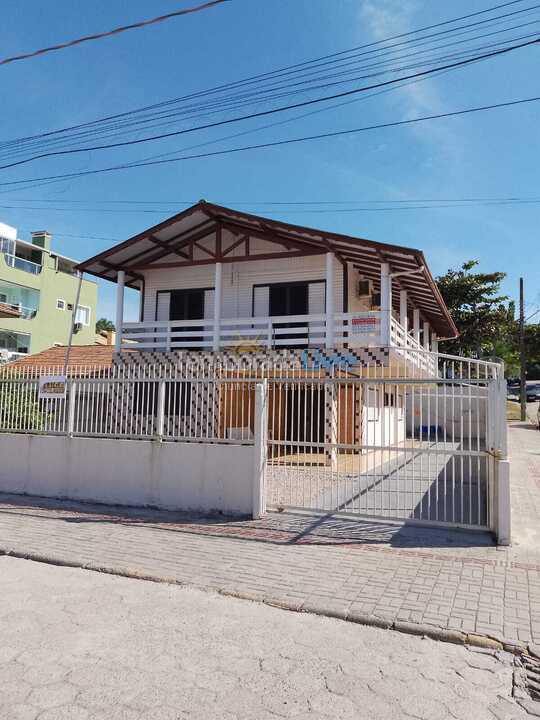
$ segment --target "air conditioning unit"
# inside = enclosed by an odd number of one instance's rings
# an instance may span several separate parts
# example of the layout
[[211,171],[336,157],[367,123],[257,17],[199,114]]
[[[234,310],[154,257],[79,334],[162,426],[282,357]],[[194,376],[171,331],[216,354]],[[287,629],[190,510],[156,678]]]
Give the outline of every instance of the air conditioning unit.
[[73,333],[76,334],[82,330],[82,323],[78,322],[76,322],[73,327]]
[[356,294],[357,298],[369,296],[371,293],[371,284],[370,280],[361,279],[357,281],[356,290]]

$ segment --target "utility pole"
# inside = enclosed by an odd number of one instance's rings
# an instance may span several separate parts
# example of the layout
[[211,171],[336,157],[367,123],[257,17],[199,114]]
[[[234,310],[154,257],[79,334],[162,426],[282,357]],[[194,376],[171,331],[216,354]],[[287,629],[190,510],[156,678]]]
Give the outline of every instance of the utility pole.
[[521,421],[525,421],[527,416],[526,413],[526,360],[525,353],[524,330],[524,284],[522,276],[519,281],[520,293],[520,303],[519,326],[519,342],[520,364],[520,394],[521,416]]

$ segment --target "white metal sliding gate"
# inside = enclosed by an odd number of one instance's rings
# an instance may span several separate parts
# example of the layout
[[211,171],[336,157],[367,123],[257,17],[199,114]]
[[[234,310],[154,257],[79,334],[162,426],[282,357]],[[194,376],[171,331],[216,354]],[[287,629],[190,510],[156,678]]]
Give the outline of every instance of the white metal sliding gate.
[[504,413],[504,383],[497,377],[430,378],[329,378],[303,378],[270,381],[268,395],[268,453],[267,496],[269,507],[310,509],[315,511],[349,513],[374,517],[486,529],[490,527],[494,487],[494,458],[505,452]]

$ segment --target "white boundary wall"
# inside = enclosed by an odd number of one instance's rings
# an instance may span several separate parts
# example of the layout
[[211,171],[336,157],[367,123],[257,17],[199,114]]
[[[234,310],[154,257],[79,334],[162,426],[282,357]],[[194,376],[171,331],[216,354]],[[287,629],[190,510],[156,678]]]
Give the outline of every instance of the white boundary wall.
[[256,472],[256,445],[241,445],[198,443],[165,443],[148,441],[1,433],[0,438],[0,491],[5,492],[133,506],[149,506],[165,509],[252,516],[261,512],[259,483],[263,480]]

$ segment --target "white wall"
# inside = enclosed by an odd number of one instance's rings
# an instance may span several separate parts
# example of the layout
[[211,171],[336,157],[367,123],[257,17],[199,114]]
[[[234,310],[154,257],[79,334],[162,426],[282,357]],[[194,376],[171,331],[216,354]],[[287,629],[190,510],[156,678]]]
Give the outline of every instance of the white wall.
[[16,228],[13,227],[4,223],[0,222],[0,237],[2,237],[11,240],[16,240],[17,234]]
[[362,410],[362,444],[370,446],[385,446],[396,445],[405,440],[406,434],[406,418],[405,414],[403,390],[393,394],[394,400],[394,406],[385,406],[383,389],[381,385],[365,386],[364,399]]
[[469,440],[476,439],[480,441],[486,440],[486,428],[487,390],[481,387],[449,385],[445,387],[441,386],[416,389],[408,392],[406,397],[407,413],[407,429],[410,434],[421,425],[426,426],[439,426],[446,434],[446,440],[459,442],[463,440],[466,445]]
[[226,514],[251,515],[253,511],[255,462],[254,446],[225,445],[194,443],[162,443],[147,441],[30,435],[26,434],[0,434],[0,491],[113,504],[137,506],[150,506],[166,509],[207,512],[220,511]]
[[[222,318],[252,317],[252,301],[253,285],[284,282],[324,280],[326,271],[326,258],[322,255],[295,258],[266,260],[257,260],[223,264],[222,295]],[[144,271],[145,283],[144,321],[153,321],[155,317],[156,294],[160,290],[199,288],[214,288],[214,264],[185,268],[162,268]],[[336,312],[343,312],[343,267],[336,260],[335,265],[334,294],[334,306]]]

